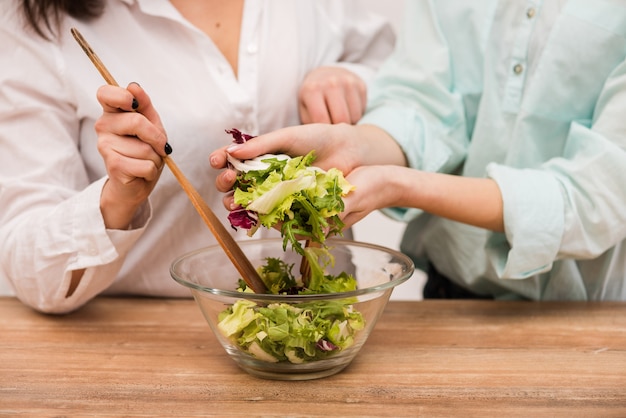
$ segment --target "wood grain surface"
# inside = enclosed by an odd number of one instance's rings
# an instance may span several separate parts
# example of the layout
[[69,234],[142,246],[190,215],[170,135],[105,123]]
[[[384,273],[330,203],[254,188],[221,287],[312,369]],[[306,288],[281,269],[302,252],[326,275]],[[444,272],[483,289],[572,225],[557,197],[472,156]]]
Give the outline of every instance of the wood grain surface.
[[13,298],[0,298],[0,415],[48,417],[60,416],[248,416],[401,417],[405,416],[592,417],[626,417],[626,303],[584,303],[457,301],[390,302],[365,346],[351,365],[336,376],[299,383],[257,379],[242,371],[223,351],[192,300],[125,298],[98,298],[71,315],[53,316],[38,314]]

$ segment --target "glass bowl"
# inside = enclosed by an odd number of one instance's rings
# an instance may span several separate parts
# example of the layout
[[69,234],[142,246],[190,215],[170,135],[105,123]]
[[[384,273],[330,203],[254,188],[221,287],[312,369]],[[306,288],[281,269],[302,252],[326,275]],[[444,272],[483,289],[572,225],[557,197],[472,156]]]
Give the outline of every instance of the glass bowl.
[[[324,294],[287,295],[257,294],[237,291],[240,275],[220,246],[207,247],[181,256],[172,263],[170,273],[178,283],[189,288],[208,324],[230,357],[244,370],[250,374],[261,378],[283,380],[305,380],[325,377],[338,373],[352,361],[362,347],[383,311],[395,286],[404,282],[413,274],[414,266],[410,258],[397,251],[372,244],[331,238],[327,242],[335,259],[334,266],[326,268],[326,274],[337,275],[344,272],[354,275],[358,285],[357,290],[339,293]],[[224,318],[237,302],[237,306],[245,306],[254,310],[265,309],[284,309],[279,313],[295,312],[304,318],[276,325],[269,331],[258,331],[256,325],[229,336]],[[276,258],[293,265],[293,272],[298,271],[302,257],[289,248],[285,252],[281,238],[243,241],[239,244],[254,266],[264,266],[268,257]],[[333,325],[323,325],[335,330],[330,339],[321,339],[311,347],[294,343],[293,332],[306,332],[298,327],[312,326],[309,322],[312,317],[321,318],[320,309],[327,313],[331,308],[336,309],[338,305],[345,316],[328,319]],[[281,343],[287,345],[283,355],[266,355],[257,343],[250,344],[250,338],[255,338],[277,350],[282,350]],[[296,329],[284,330],[285,326]]]

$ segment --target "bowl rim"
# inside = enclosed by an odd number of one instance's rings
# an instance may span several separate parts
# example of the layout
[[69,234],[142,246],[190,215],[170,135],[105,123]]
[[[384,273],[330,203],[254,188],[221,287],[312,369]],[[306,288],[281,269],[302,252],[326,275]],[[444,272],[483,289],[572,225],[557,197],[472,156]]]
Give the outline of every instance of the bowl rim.
[[[175,270],[177,265],[186,259],[207,251],[222,248],[217,244],[203,247],[176,257],[170,265],[170,275],[178,283],[191,289],[220,296],[242,299],[272,301],[280,300],[288,303],[298,301],[325,300],[342,299],[364,295],[393,288],[406,281],[415,273],[415,264],[409,256],[397,250],[375,244],[347,239],[331,238],[325,241],[331,248],[333,244],[359,247],[383,251],[393,255],[393,257],[401,259],[409,267],[392,280],[376,285],[347,292],[324,294],[285,295],[248,293],[234,290],[218,289],[200,285],[189,281],[179,276]],[[239,245],[243,247],[254,244],[261,245],[265,242],[282,243],[283,238],[265,238],[252,240],[238,241]]]

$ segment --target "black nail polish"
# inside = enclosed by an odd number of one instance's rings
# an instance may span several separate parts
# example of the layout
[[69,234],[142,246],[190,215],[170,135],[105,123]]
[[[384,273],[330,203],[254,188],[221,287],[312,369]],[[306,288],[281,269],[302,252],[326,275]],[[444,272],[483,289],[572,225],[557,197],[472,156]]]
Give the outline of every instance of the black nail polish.
[[135,99],[137,98],[133,98],[132,105],[132,109],[135,110],[139,107],[139,104],[137,100]]
[[172,152],[173,151],[172,148],[169,143],[166,143],[164,149],[165,153],[168,155],[170,155]]

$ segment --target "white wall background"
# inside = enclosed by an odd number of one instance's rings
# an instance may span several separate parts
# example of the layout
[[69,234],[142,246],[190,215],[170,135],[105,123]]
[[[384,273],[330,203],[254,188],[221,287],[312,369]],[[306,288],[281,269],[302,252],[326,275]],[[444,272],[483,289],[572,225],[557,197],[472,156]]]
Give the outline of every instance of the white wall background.
[[[376,212],[369,215],[363,220],[353,227],[354,238],[359,241],[367,242],[391,248],[398,250],[405,224],[391,219],[379,212]],[[388,17],[397,29],[399,29],[403,15],[404,5],[405,0],[389,0],[385,1],[377,0],[361,0],[365,7],[368,7],[372,10]],[[391,298],[394,300],[420,300],[422,297],[422,290],[425,278],[423,273],[418,271],[413,277],[403,284],[397,287],[394,291]]]

